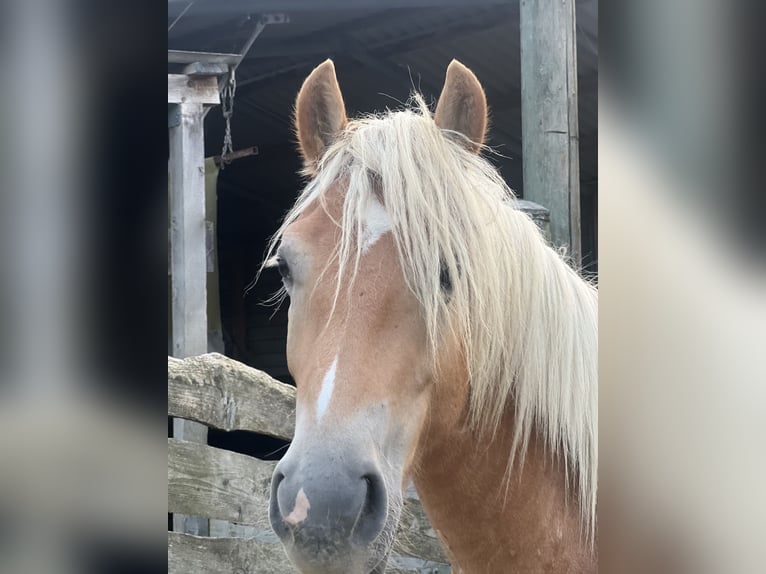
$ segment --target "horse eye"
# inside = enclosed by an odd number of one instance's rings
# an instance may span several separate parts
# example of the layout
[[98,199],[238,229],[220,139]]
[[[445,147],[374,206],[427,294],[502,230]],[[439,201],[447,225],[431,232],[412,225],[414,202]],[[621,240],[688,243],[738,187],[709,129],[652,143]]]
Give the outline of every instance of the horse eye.
[[452,291],[452,283],[451,278],[446,266],[442,266],[440,273],[440,285],[442,290],[446,295],[450,295]]
[[278,270],[283,280],[288,281],[291,279],[290,269],[285,259],[279,257],[277,264]]

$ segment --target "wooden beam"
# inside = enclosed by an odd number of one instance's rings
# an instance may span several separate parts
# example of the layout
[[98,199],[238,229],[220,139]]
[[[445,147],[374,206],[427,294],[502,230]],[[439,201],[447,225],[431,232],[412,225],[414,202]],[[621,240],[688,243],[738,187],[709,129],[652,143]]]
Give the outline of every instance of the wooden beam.
[[173,327],[173,354],[179,358],[206,353],[207,349],[205,208],[205,189],[204,148],[202,116],[203,106],[199,103],[180,104],[180,124],[170,129],[171,247]]
[[[224,15],[251,12],[283,12],[288,13],[302,11],[316,11],[319,7],[316,0],[228,0],[224,2],[198,2],[194,7],[195,16],[213,13],[217,15]],[[380,0],[323,0],[321,4],[321,10],[350,10],[373,9],[382,10],[394,9],[466,7],[466,0],[388,0],[384,2]],[[471,6],[481,6],[511,3],[514,0],[473,0]],[[169,13],[171,6],[187,0],[169,0]]]
[[239,54],[202,52],[192,51],[168,50],[168,63],[187,64],[191,64],[196,62],[212,64],[230,65],[237,64],[241,59],[241,55]]
[[272,475],[277,462],[265,461],[242,454],[197,443],[168,438],[168,511],[195,515],[235,522],[239,524],[255,526],[263,530],[269,530],[269,505]]
[[[169,167],[170,185],[172,297],[172,347],[174,355],[181,358],[205,353],[207,349],[207,298],[206,287],[207,263],[205,208],[205,184],[203,118],[203,104],[199,103],[179,103],[180,118],[178,125],[170,128],[170,154]],[[175,438],[207,443],[207,426],[174,418],[173,433]],[[174,515],[174,530],[205,536],[209,531],[208,519],[196,517]],[[217,96],[217,86],[214,78],[209,78],[212,82]]]
[[222,76],[228,73],[228,67],[221,64],[211,63],[195,62],[185,66],[182,71],[183,74],[191,77]]
[[553,2],[538,0],[520,0],[520,31],[522,110],[523,176],[523,196],[550,209],[551,242],[557,246],[566,245],[575,266],[579,266],[581,258],[581,243],[577,93],[575,0],[560,0]]
[[[222,537],[208,538],[168,532],[168,574],[208,574],[212,572],[233,572],[271,574],[279,574],[296,572],[295,568],[288,559],[282,545],[270,530],[247,537]],[[406,553],[396,553],[396,547],[388,562],[387,572],[402,574],[421,574],[425,572],[436,572],[448,574],[451,570],[445,558],[436,561],[422,557],[416,558],[408,558]]]
[[189,76],[182,74],[168,74],[168,103],[175,104],[219,104],[220,100],[217,80],[215,76]]
[[256,538],[247,539],[237,538],[208,538],[168,532],[168,574],[208,574],[212,572],[231,572],[275,574],[295,571],[279,541],[263,541]]
[[295,404],[295,388],[276,380],[265,373],[218,353],[211,353],[182,360],[168,356],[168,414],[204,423],[215,428],[227,431],[242,430],[291,440],[294,432]]

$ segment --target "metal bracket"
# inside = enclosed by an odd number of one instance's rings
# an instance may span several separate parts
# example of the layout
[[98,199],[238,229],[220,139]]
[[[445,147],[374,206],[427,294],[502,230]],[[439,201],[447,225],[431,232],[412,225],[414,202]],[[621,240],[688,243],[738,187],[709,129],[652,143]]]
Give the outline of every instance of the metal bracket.
[[283,24],[291,22],[288,14],[282,13],[266,13],[260,15],[258,20],[255,25],[251,34],[239,52],[240,59],[232,66],[235,70],[247,55],[254,42],[263,31],[267,25],[274,24]]
[[260,22],[263,24],[282,24],[290,22],[290,18],[288,14],[282,13],[265,13],[260,16]]
[[[219,91],[222,91],[225,84],[247,55],[256,40],[268,24],[283,24],[291,22],[288,14],[282,13],[265,13],[260,14],[256,22],[250,35],[238,53],[236,61],[228,64],[228,73],[219,75]],[[211,108],[206,108],[203,118],[205,117]]]

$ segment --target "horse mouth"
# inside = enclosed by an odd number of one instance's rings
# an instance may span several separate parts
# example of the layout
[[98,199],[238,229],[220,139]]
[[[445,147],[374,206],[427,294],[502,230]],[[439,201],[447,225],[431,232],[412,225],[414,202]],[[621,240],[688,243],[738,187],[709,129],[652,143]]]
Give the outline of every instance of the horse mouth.
[[337,546],[323,540],[307,544],[303,541],[299,546],[289,543],[285,544],[288,556],[302,574],[384,574],[388,560],[388,549],[382,553],[377,549],[373,551],[368,548],[356,548],[343,545]]
[[388,509],[388,516],[384,528],[376,538],[367,544],[359,544],[351,537],[329,526],[321,528],[296,528],[291,531],[290,535],[282,540],[289,558],[302,574],[381,574],[385,572],[389,556],[393,547],[395,535],[399,520],[399,503]]

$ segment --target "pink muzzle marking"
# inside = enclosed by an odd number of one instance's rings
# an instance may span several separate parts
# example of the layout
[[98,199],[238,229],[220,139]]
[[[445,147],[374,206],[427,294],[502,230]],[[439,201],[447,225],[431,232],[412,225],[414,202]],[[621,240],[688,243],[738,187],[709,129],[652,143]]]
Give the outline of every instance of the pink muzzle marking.
[[294,508],[288,516],[284,518],[285,522],[292,526],[296,526],[302,522],[307,518],[310,507],[309,501],[302,487],[297,493]]

